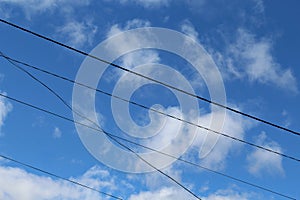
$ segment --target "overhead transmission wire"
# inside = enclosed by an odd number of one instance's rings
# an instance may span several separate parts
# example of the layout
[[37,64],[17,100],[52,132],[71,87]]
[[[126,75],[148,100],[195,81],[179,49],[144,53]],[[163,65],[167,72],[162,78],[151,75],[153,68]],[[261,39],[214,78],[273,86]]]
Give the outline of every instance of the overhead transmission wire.
[[94,55],[89,54],[86,52],[70,46],[58,41],[51,38],[30,30],[8,21],[0,18],[0,22],[13,27],[24,32],[26,32],[30,34],[40,38],[56,44],[60,46],[78,53],[91,58],[99,61],[106,64],[110,65],[114,67],[132,74],[143,78],[159,84],[169,88],[193,97],[216,106],[223,108],[230,111],[260,122],[284,131],[291,133],[295,135],[300,136],[300,132],[282,126],[274,123],[255,116],[238,110],[222,104],[212,101],[208,99],[192,93],[186,91],[176,87],[155,79],[134,71],[108,61]]
[[[264,187],[243,180],[214,170],[208,168],[192,162],[190,161],[185,160],[179,157],[179,158],[173,155],[168,154],[152,148],[140,144],[121,137],[110,133],[105,131],[94,122],[91,120],[81,115],[83,117],[94,124],[96,124],[96,128],[90,126],[73,120],[38,107],[35,106],[4,95],[0,94],[2,96],[17,102],[33,108],[47,113],[63,119],[92,129],[101,132],[105,134],[114,141],[125,148],[133,153],[150,166],[156,168],[150,163],[144,159],[138,154],[131,149],[126,146],[115,139],[116,138],[144,148],[161,154],[175,159],[188,164],[211,172],[228,178],[257,188],[268,192],[288,198],[290,198],[288,196]],[[65,103],[67,104],[57,93],[26,70],[12,62],[16,62],[20,64],[21,64],[20,61],[17,61],[10,58],[5,55],[0,51],[0,56],[5,57],[3,58],[10,59],[9,62],[19,69],[23,69],[22,71],[29,75],[32,78],[37,81],[41,84],[48,89],[50,88],[52,93],[56,96],[60,97],[59,99]],[[181,185],[181,183],[177,182],[175,179],[158,169],[160,173],[161,173],[176,183]],[[67,107],[71,109],[71,111],[73,111],[71,107],[69,106]],[[195,197],[199,199],[198,197],[194,195]],[[24,64],[28,65],[29,64],[23,63]],[[38,69],[42,70],[43,69],[37,68]]]
[[[201,200],[201,198],[181,183],[171,176],[159,169],[141,156],[136,152],[116,139],[107,134],[106,133],[97,123],[91,120],[87,117],[86,117],[79,112],[73,109],[72,108],[61,96],[48,86],[29,72],[8,59],[9,62],[18,69],[25,73],[44,87],[57,97],[71,112],[73,112],[79,116],[93,123],[99,130],[121,146],[126,149],[132,153],[149,166],[166,177],[170,180],[199,200]],[[6,57],[5,56],[0,50],[0,54],[2,57]]]
[[[101,129],[96,128],[81,122],[76,121],[67,117],[48,110],[23,101],[4,94],[0,93],[0,96],[28,107],[48,114],[61,119],[72,123],[77,124],[90,129],[104,133],[112,138],[117,138],[119,139],[127,142],[144,148],[161,154],[169,157],[174,158],[182,162],[202,169],[216,174],[236,181],[245,184],[271,193],[285,198],[290,199],[296,200],[295,198],[273,190],[241,179],[235,177],[209,168],[205,167],[193,162],[185,160],[186,159],[181,158],[177,158],[176,156],[160,151],[144,145],[137,143],[121,137],[108,132]],[[24,165],[26,166],[35,169],[35,167],[31,167],[25,164]],[[5,155],[4,158],[6,158]]]
[[[300,159],[293,156],[288,155],[260,145],[232,136],[223,132],[217,131],[201,125],[186,120],[164,112],[141,104],[134,101],[132,101],[110,93],[100,89],[91,87],[87,85],[73,80],[60,75],[54,73],[40,68],[18,60],[12,58],[6,55],[4,55],[0,50],[0,56],[4,58],[10,62],[13,65],[30,76],[31,77],[38,82],[48,89],[56,96],[70,109],[72,109],[67,102],[66,102],[56,93],[50,88],[20,66],[14,64],[13,62],[17,63],[35,70],[55,77],[71,83],[76,84],[89,89],[120,100],[142,108],[145,109],[152,111],[179,121],[183,122],[196,127],[222,136],[248,145],[283,157],[294,161],[300,162]],[[84,118],[86,118],[79,113],[80,112],[75,112],[73,108],[74,113]],[[87,120],[91,122],[95,125],[97,126],[97,124],[92,121],[88,119]]]
[[[63,181],[69,182],[76,185],[93,191],[112,198],[120,200],[123,200],[123,198],[115,196],[116,195],[111,194],[101,191],[89,186],[79,182],[66,178],[63,177],[53,173],[47,171],[29,164],[20,161],[4,155],[0,154],[1,159],[2,158],[18,164],[26,167],[29,168],[33,169],[33,170],[41,172],[41,173],[46,174],[50,176],[54,177],[58,179],[65,180]],[[7,98],[5,95],[1,94],[0,95],[1,96]],[[10,99],[9,96],[8,98]]]

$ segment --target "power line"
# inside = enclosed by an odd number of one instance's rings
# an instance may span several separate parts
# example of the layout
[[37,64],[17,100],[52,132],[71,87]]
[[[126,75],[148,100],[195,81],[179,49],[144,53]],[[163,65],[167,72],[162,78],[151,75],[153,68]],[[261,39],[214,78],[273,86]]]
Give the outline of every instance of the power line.
[[294,198],[284,194],[267,188],[238,178],[236,178],[230,175],[216,171],[200,165],[184,159],[175,157],[175,156],[160,151],[137,143],[121,137],[108,132],[88,125],[74,120],[69,118],[53,112],[36,106],[34,105],[3,94],[0,93],[0,97],[1,96],[8,99],[23,105],[31,108],[48,114],[66,121],[86,127],[93,130],[105,133],[105,134],[111,138],[116,138],[144,148],[161,154],[169,157],[177,159],[180,161],[185,163],[205,170],[236,181],[249,185],[268,192],[290,199],[297,200]]
[[[171,176],[159,169],[142,157],[137,153],[129,147],[125,145],[119,141],[109,135],[106,134],[106,132],[101,129],[102,128],[98,126],[98,124],[83,115],[79,112],[73,109],[72,108],[61,96],[48,86],[29,72],[21,67],[17,65],[10,60],[8,60],[10,63],[18,69],[25,73],[44,87],[53,94],[69,109],[76,114],[92,123],[98,127],[99,129],[100,130],[109,137],[120,145],[128,150],[134,154],[141,160],[158,172],[165,176],[172,181],[189,193],[198,199],[201,200],[201,198],[199,197],[194,193],[178,181]],[[0,56],[5,57],[5,56],[0,50]]]
[[[17,160],[4,155],[1,155],[0,153],[0,157],[2,158],[18,164],[32,169],[36,171],[38,171],[56,178],[69,182],[76,185],[93,191],[96,192],[100,193],[100,194],[108,196],[115,199],[123,200],[124,199],[113,195],[96,189],[81,183],[73,180],[68,179],[50,172],[44,170],[40,168],[34,166]],[[1,93],[0,95],[4,97]]]
[[[221,173],[196,164],[189,161],[184,160],[157,150],[139,144],[123,138],[106,132],[99,127],[96,123],[86,117],[82,116],[79,112],[76,112],[77,114],[86,119],[87,119],[94,124],[99,128],[98,130],[104,133],[110,138],[117,143],[126,149],[133,153],[140,159],[150,166],[170,179],[197,198],[199,199],[198,197],[179,182],[175,179],[157,168],[134,151],[127,146],[123,144],[117,140],[115,139],[117,138],[122,140],[142,147],[156,152],[160,152],[160,153],[176,159],[189,164],[218,174],[223,174]],[[0,56],[4,57],[6,59],[14,66],[20,70],[28,75],[36,81],[42,85],[57,97],[72,111],[75,111],[66,102],[63,98],[48,86],[41,81],[29,72],[16,64],[13,62],[16,62],[40,71],[51,75],[54,73],[49,72],[28,64],[11,58],[5,55],[0,51]],[[235,178],[231,176],[226,175],[222,175],[232,179],[258,188],[263,189],[269,192],[273,192],[274,191],[268,189],[264,189],[263,187],[248,183],[240,179]],[[55,73],[55,77],[62,78],[66,80],[72,81],[71,80],[56,74]],[[112,96],[112,95],[108,93],[104,93],[110,95],[108,96]],[[71,82],[78,84],[74,81]],[[131,101],[127,100],[125,101],[129,102]],[[136,104],[140,106],[142,105],[140,104]],[[162,114],[166,115],[168,114],[164,113]],[[176,118],[173,115],[172,118]],[[276,152],[274,152],[278,154],[280,153]]]
[[254,143],[243,140],[222,132],[216,131],[204,126],[194,123],[164,112],[155,109],[124,98],[112,94],[99,89],[91,87],[62,76],[43,69],[37,67],[18,60],[12,58],[5,55],[0,51],[0,56],[4,57],[6,59],[13,65],[30,76],[32,78],[37,81],[41,84],[48,89],[64,103],[68,108],[73,110],[75,113],[81,117],[86,119],[95,125],[98,126],[98,124],[97,124],[91,120],[88,119],[73,109],[64,101],[62,97],[61,97],[54,91],[39,80],[27,71],[21,67],[15,64],[14,62],[21,64],[30,68],[41,72],[55,77],[64,80],[84,87],[106,95],[123,101],[142,108],[145,109],[153,111],[160,114],[171,118],[194,126],[214,133],[233,140],[246,144],[253,147],[258,148],[271,153],[281,156],[294,161],[300,162],[300,159],[293,156],[288,155],[271,149],[263,146],[258,145]]
[[87,118],[77,111],[73,109],[72,108],[61,96],[47,85],[33,75],[28,71],[18,65],[14,63],[14,61],[10,59],[0,51],[0,56],[6,58],[7,61],[13,66],[19,70],[26,74],[31,78],[36,81],[41,85],[47,89],[49,91],[56,97],[69,109],[77,115],[81,117],[82,118],[86,119],[90,122],[97,126],[99,126],[96,123],[91,120]]
[[[251,118],[281,129],[292,133],[298,135],[300,135],[299,133],[291,130],[272,123],[266,121],[253,116],[247,114],[236,110],[226,106],[216,103],[202,97],[188,93],[187,92],[166,84],[162,82],[158,81],[132,71],[122,67],[109,62],[88,54],[86,53],[71,47],[58,42],[46,37],[33,32],[23,28],[16,25],[14,25],[8,22],[7,24],[11,25],[17,28],[37,36],[42,38],[60,45],[61,46],[65,47],[74,51],[74,50],[84,55],[91,57],[100,61],[111,65],[118,68],[142,77],[155,82],[163,85],[172,89],[174,89],[184,93],[195,97],[199,99],[207,102],[224,108],[237,113]],[[0,19],[0,21],[5,22],[4,20]]]
[[205,102],[212,104],[230,111],[244,116],[260,122],[271,126],[282,130],[293,134],[299,136],[300,136],[300,132],[290,129],[274,123],[255,116],[253,115],[248,114],[222,104],[215,102],[203,97],[191,93],[173,86],[158,80],[149,77],[121,66],[105,60],[93,55],[88,54],[88,53],[70,46],[58,41],[45,36],[25,28],[0,18],[0,22],[1,22],[8,25],[35,36],[56,44],[63,47],[83,55],[94,59],[119,69],[135,75],[146,79],[164,86],[177,91],[193,97]]
[[160,173],[165,176],[169,179],[176,183],[178,185],[192,195],[197,199],[199,200],[203,200],[199,197],[189,189],[186,187],[181,183],[171,176],[159,169],[152,164],[141,156],[136,152],[130,148],[119,141],[115,138],[109,135],[105,131],[101,129],[104,134],[105,134],[114,141],[116,142],[123,147],[134,154],[141,160]]

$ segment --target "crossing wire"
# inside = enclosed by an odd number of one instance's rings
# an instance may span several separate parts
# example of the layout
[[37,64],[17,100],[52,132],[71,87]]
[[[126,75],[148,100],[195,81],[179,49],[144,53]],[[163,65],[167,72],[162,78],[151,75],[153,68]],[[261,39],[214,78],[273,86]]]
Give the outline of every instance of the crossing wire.
[[18,103],[28,107],[48,114],[53,116],[75,124],[81,125],[82,126],[105,134],[111,138],[116,138],[144,148],[161,154],[169,157],[178,159],[180,161],[185,163],[205,170],[219,175],[239,182],[245,184],[246,184],[271,193],[288,199],[296,200],[295,198],[276,191],[267,188],[235,177],[227,174],[216,171],[187,160],[180,158],[178,158],[170,154],[166,153],[160,151],[146,146],[141,144],[139,144],[129,140],[113,134],[103,130],[104,129],[99,129],[80,122],[74,120],[56,113],[39,107],[29,103],[20,100],[1,93],[0,92],[0,96]]
[[[43,83],[27,71],[25,70],[21,67],[15,64],[16,63],[21,64],[27,67],[55,77],[81,86],[112,97],[131,104],[160,114],[171,118],[188,124],[196,127],[222,136],[231,139],[262,150],[275,154],[294,161],[300,162],[300,159],[274,150],[263,146],[258,145],[254,143],[243,140],[222,132],[216,131],[207,127],[197,124],[175,116],[155,109],[124,98],[112,94],[99,89],[91,87],[62,76],[43,69],[37,67],[21,61],[12,58],[6,55],[4,55],[0,50],[0,56],[1,56],[6,59],[13,65],[30,76],[32,78],[37,81],[41,84],[48,89],[57,97],[70,109],[72,109],[59,95],[50,88]],[[74,111],[74,108],[73,110],[75,113],[83,118],[86,118],[78,112]],[[86,119],[95,125],[98,126],[96,123],[88,119]]]
[[249,118],[260,122],[284,131],[291,133],[295,135],[300,136],[300,132],[282,126],[274,123],[244,112],[235,109],[225,105],[223,105],[217,102],[212,101],[208,99],[192,93],[186,91],[168,84],[158,80],[149,77],[121,66],[108,61],[98,57],[94,55],[88,54],[88,53],[70,46],[46,36],[40,34],[15,24],[8,21],[0,18],[0,22],[6,24],[24,32],[26,32],[30,34],[56,44],[60,46],[68,49],[83,55],[99,61],[103,63],[107,64],[124,71],[154,82],[169,88],[193,97],[216,106],[223,108],[230,111],[244,116]]
[[[196,198],[200,200],[202,199],[199,197],[193,192],[185,186],[171,176],[159,169],[152,164],[141,156],[136,152],[129,147],[125,145],[119,141],[115,138],[114,138],[109,135],[106,135],[121,146],[128,150],[134,154],[141,160],[151,167],[152,168],[160,173],[165,176],[179,186],[192,195]],[[40,80],[34,76],[29,72],[21,67],[17,65],[10,60],[8,60],[11,64],[20,70],[25,73],[44,87],[58,98],[70,111],[91,122],[95,125],[101,130],[102,130],[101,127],[98,126],[98,124],[86,117],[79,112],[73,109],[72,108],[61,96],[48,86]],[[3,58],[5,56],[1,51],[0,54]],[[103,130],[102,132],[105,134],[105,133]]]

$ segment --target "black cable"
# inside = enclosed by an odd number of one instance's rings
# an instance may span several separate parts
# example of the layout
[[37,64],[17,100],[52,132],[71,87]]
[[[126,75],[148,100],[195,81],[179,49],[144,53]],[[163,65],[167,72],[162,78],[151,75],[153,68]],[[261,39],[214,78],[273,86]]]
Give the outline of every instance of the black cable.
[[169,157],[177,159],[182,162],[195,166],[208,171],[228,178],[237,181],[257,188],[289,199],[297,200],[294,198],[286,195],[256,184],[248,182],[238,178],[233,177],[233,176],[222,173],[197,164],[190,161],[185,160],[181,158],[178,158],[170,154],[165,153],[154,149],[134,142],[116,135],[110,133],[105,131],[85,124],[66,117],[53,112],[36,106],[25,102],[6,95],[0,93],[0,96],[16,102],[18,103],[34,109],[48,114],[54,116],[72,123],[80,125],[96,131],[102,132],[104,133],[111,138],[117,138],[130,143],[156,152]]
[[[8,60],[12,64],[23,71],[24,71],[24,69],[19,66],[16,66],[14,62],[18,63],[31,68],[33,69],[41,72],[55,77],[81,86],[112,97],[123,101],[142,108],[153,111],[160,114],[171,118],[197,127],[214,133],[233,140],[246,144],[253,147],[261,149],[266,151],[286,158],[295,161],[300,162],[300,159],[268,148],[258,145],[254,143],[250,142],[237,138],[225,133],[213,130],[209,128],[177,117],[155,109],[138,103],[133,101],[129,100],[123,98],[109,93],[99,89],[91,87],[73,80],[54,73],[42,69],[37,67],[18,60],[12,58],[5,55],[0,51],[0,56],[1,56]],[[64,104],[68,106],[69,109],[72,109],[60,96],[51,89],[50,89],[53,94],[63,101]],[[25,70],[27,74],[30,74],[31,77],[35,80],[36,80],[48,89],[50,88],[46,86],[45,85],[45,84],[40,81],[31,74],[27,71]],[[86,119],[85,117],[78,112],[74,113]],[[91,122],[95,125],[98,126],[96,123],[88,119]]]
[[[32,169],[36,171],[38,171],[56,178],[66,181],[84,188],[100,193],[100,194],[108,196],[115,199],[123,200],[124,199],[113,195],[96,189],[86,185],[73,180],[68,179],[50,172],[44,170],[37,167],[32,166],[34,165],[27,164],[23,162],[17,160],[0,154],[0,158],[1,157],[5,159],[18,164]],[[1,96],[3,95],[1,94],[0,94]]]
[[[16,64],[10,60],[8,60],[11,64],[20,70],[28,75],[48,90],[53,94],[69,109],[76,114],[85,119],[97,126],[104,134],[105,132],[98,125],[98,124],[86,117],[79,112],[73,109],[72,108],[63,98],[52,89],[44,83],[34,76],[29,72]],[[166,173],[162,171],[143,158],[129,147],[118,141],[114,138],[111,138],[108,134],[108,138],[109,137],[120,145],[122,146],[134,154],[141,160],[154,169],[171,180],[185,190],[191,194],[198,199],[201,200],[201,198],[199,197],[194,193],[178,181]],[[5,55],[0,51],[0,56],[4,57],[5,59]]]
[[248,114],[219,103],[215,102],[212,101],[206,98],[188,92],[158,80],[148,77],[144,75],[125,68],[119,65],[110,62],[93,55],[91,55],[83,51],[67,45],[50,38],[25,28],[12,23],[0,18],[0,22],[1,22],[18,29],[43,39],[68,49],[83,55],[94,59],[122,70],[127,72],[141,77],[169,88],[180,92],[198,99],[205,102],[212,104],[230,111],[247,117],[260,122],[296,135],[300,136],[300,132],[290,129],[274,123],[257,117],[253,115]]
[[40,80],[33,75],[28,71],[18,65],[14,63],[14,61],[10,59],[0,51],[0,56],[6,58],[7,61],[13,66],[19,70],[26,74],[31,78],[36,81],[44,87],[49,91],[56,97],[69,109],[73,112],[80,117],[85,119],[97,126],[99,126],[96,123],[82,115],[79,111],[72,109],[72,107],[56,92]]
[[174,182],[189,193],[197,199],[199,200],[203,200],[199,197],[189,189],[182,184],[174,178],[161,170],[156,167],[152,164],[130,148],[117,140],[117,139],[105,133],[108,133],[103,130],[101,131],[104,133],[110,138],[114,141],[118,143],[120,145],[134,154],[141,160],[160,173],[168,178]]
[[[0,51],[0,56],[4,57],[5,58],[14,66],[20,70],[28,75],[36,81],[42,85],[57,97],[72,111],[75,111],[69,105],[62,97],[49,87],[29,72],[16,64],[13,62],[16,62],[35,69],[46,73],[47,72],[47,74],[52,75],[53,73],[43,70],[39,68],[35,67],[23,62],[18,61],[9,57],[5,55]],[[115,137],[122,140],[129,142],[129,140],[116,136],[112,136],[108,133],[101,129],[96,123],[80,114],[81,113],[77,112],[75,113],[77,114],[85,119],[87,119],[99,128],[100,131],[104,133],[110,138],[117,143],[136,155],[137,157],[159,172],[166,176],[180,186],[197,198],[198,198],[196,195],[186,188],[172,177],[166,174],[154,166],[146,160],[143,158],[137,153],[125,145],[116,140]],[[147,147],[143,147],[145,148],[157,152],[157,150]],[[173,116],[170,116],[173,118],[178,120],[183,121],[183,120]],[[280,155],[281,153],[270,150],[272,152]],[[132,142],[130,142],[136,145],[140,145],[138,143]],[[175,156],[169,155],[171,157],[177,159],[181,159],[179,158],[175,158]],[[70,79],[64,78],[64,80],[68,80],[72,81]],[[61,76],[56,74],[56,77],[61,77]],[[168,115],[168,114],[160,112],[162,113],[160,114]],[[108,93],[104,93],[110,95],[108,96],[112,96],[112,95]],[[242,180],[237,179],[238,181],[243,182]],[[126,102],[131,102],[128,100],[126,100]],[[73,81],[71,82],[75,83],[77,82]],[[189,161],[183,161],[187,163]],[[265,148],[263,147],[258,147],[261,148]],[[166,153],[160,152],[164,154]],[[120,99],[124,100],[123,98]],[[83,85],[85,84],[80,84]],[[141,104],[136,104],[139,105]],[[192,122],[187,122],[190,123]]]

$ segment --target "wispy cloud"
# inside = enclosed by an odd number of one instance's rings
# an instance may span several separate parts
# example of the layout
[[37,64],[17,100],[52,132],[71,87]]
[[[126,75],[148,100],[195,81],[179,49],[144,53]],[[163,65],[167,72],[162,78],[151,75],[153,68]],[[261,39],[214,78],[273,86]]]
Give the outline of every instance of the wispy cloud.
[[[129,200],[145,200],[160,199],[169,200],[178,199],[195,200],[196,198],[190,195],[186,192],[180,189],[173,187],[164,187],[158,190],[152,190],[140,192],[139,194],[133,195],[131,196]],[[206,196],[199,196],[204,200],[237,200],[235,199],[244,200],[248,200],[252,199],[258,195],[253,194],[240,192],[235,189],[236,190],[230,189],[223,189],[225,190],[220,189],[213,193],[209,194]]]
[[[1,129],[4,124],[4,122],[9,112],[11,112],[13,107],[11,103],[7,101],[4,97],[0,97],[0,137],[3,134],[1,130]],[[1,93],[4,94],[5,96],[5,93]]]
[[119,25],[121,24],[116,24],[112,25],[110,29],[107,34],[107,37],[110,37],[121,32],[132,29],[137,28],[145,27],[149,27],[151,25],[150,21],[136,18],[131,20],[130,20],[126,22],[124,26]]
[[62,39],[70,45],[77,48],[80,48],[86,45],[92,45],[93,43],[94,37],[98,30],[97,26],[93,24],[91,20],[79,22],[75,20],[71,20],[66,23],[62,26],[61,26],[56,29],[56,33],[57,37]]
[[[36,14],[40,14],[49,11],[47,12],[52,11],[56,9],[65,9],[67,10],[73,7],[74,5],[81,6],[85,5],[89,5],[90,1],[91,0],[2,0],[1,2],[0,0],[0,5],[6,6],[9,5],[14,5],[19,7],[23,10],[25,14],[27,19],[31,19],[31,16]],[[12,12],[9,13],[13,14]]]
[[237,37],[235,42],[229,46],[224,55],[219,55],[219,59],[225,61],[226,67],[231,74],[239,78],[245,77],[252,82],[258,82],[264,84],[274,85],[282,89],[294,92],[298,92],[297,82],[291,70],[292,69],[286,69],[278,63],[272,54],[272,40],[264,38],[258,40],[255,35],[243,29],[239,29],[237,33]]
[[[20,168],[3,166],[0,165],[0,199],[8,199],[17,200],[15,199],[30,200],[34,199],[49,200],[62,199],[69,200],[74,199],[93,200],[106,199],[98,193],[88,190],[67,182],[60,180],[53,179],[48,177],[37,175],[30,173]],[[71,178],[72,180],[77,181],[81,183],[89,185],[89,186],[103,191],[106,190],[113,191],[115,188],[115,184],[114,179],[110,176],[109,171],[103,170],[96,166],[94,166],[87,171],[82,175],[77,178]]]
[[[145,41],[149,41],[149,45],[153,40],[146,35],[135,34],[130,38],[122,37],[117,40],[113,40],[108,51],[109,51],[116,55],[119,55],[126,52],[121,58],[120,65],[126,68],[132,69],[140,65],[151,63],[159,63],[160,59],[158,52],[154,50],[145,49],[141,48],[139,50],[135,51],[128,52],[127,50],[131,50],[137,47],[141,40]],[[112,37],[117,34],[131,29],[147,27],[151,26],[151,23],[149,21],[135,18],[135,19],[127,21],[123,26],[119,24],[113,25],[107,33],[107,38]],[[115,70],[112,74],[106,78],[109,81],[114,79],[123,73],[119,70]]]
[[184,20],[180,27],[182,32],[186,34],[192,38],[196,41],[198,41],[198,37],[199,35],[192,23],[188,20]]
[[53,131],[52,136],[55,138],[61,138],[62,134],[61,130],[57,127],[55,127]]
[[162,188],[157,190],[151,191],[145,191],[141,192],[138,194],[133,195],[128,199],[131,200],[145,200],[162,199],[167,200],[182,199],[191,200],[196,198],[191,197],[188,193],[183,191],[180,189],[173,187],[164,187]]
[[144,7],[150,9],[155,8],[164,7],[168,6],[171,0],[120,0],[119,2],[123,4],[128,3],[133,3]]
[[242,200],[246,200],[253,199],[253,193],[252,195],[248,193],[242,193],[235,190],[230,189],[227,189],[223,190],[219,190],[212,194],[208,195],[208,196],[203,198],[203,200],[235,200],[237,199]]
[[255,5],[254,7],[256,12],[260,13],[264,13],[265,9],[264,3],[263,0],[253,0],[253,1]]
[[[247,156],[248,166],[248,171],[252,174],[256,176],[264,175],[267,174],[272,175],[277,174],[284,175],[284,170],[282,164],[282,157],[278,155],[272,154],[269,152],[264,151],[260,149],[255,149],[251,154]],[[268,141],[267,135],[265,133],[261,133],[263,134],[260,134],[256,142],[258,145],[262,145],[264,147],[281,153],[282,151],[280,145],[273,141]]]
[[[210,132],[200,129],[198,129],[197,137],[194,143],[194,148],[198,149],[201,164],[213,169],[221,170],[225,168],[227,163],[226,162],[230,153],[233,153],[233,150],[237,149],[242,148],[241,144],[231,139],[220,136],[214,133]],[[254,125],[250,121],[246,120],[239,116],[227,112],[222,132],[228,134],[228,135],[236,138],[243,139],[246,131],[250,129]],[[209,113],[200,117],[198,121],[202,123],[200,124],[205,127],[209,127],[211,118],[213,113]],[[220,115],[222,114],[215,113],[213,115]],[[220,139],[216,140],[217,136]],[[214,146],[215,140],[216,142]]]

